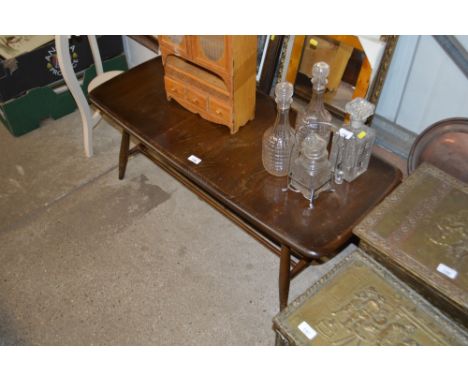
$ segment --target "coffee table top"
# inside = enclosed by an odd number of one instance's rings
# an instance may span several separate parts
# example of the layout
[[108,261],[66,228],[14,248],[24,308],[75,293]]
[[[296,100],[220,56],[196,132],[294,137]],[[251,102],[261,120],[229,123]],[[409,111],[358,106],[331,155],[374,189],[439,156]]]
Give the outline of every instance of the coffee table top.
[[[335,186],[337,191],[324,193],[315,201],[313,210],[308,208],[308,201],[299,194],[285,190],[287,179],[270,176],[263,168],[261,157],[261,144],[263,132],[273,123],[276,115],[274,99],[257,92],[255,119],[240,129],[238,133],[230,135],[228,128],[210,122],[186,110],[175,102],[166,100],[163,79],[163,69],[160,58],[154,58],[105,83],[91,92],[90,97],[93,104],[166,161],[169,165],[188,179],[204,192],[229,209],[262,234],[276,243],[289,246],[296,254],[309,258],[335,254],[351,238],[353,227],[376,205],[401,182],[401,171],[376,157],[372,156],[368,171],[353,182]],[[192,163],[188,158],[193,155],[201,159],[199,164]]]

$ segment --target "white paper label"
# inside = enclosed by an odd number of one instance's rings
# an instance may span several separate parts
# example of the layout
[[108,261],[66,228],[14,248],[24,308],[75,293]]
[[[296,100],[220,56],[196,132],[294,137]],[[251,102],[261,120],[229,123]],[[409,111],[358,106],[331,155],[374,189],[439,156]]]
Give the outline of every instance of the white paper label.
[[451,279],[455,279],[457,277],[458,273],[457,271],[453,269],[442,263],[440,263],[437,268],[437,271],[443,274]]
[[350,131],[344,128],[340,128],[339,133],[340,136],[345,138],[346,139],[350,139],[353,135],[354,134]]
[[316,337],[317,333],[307,322],[303,321],[298,325],[298,329],[310,340],[311,340]]
[[198,165],[202,160],[196,156],[194,155],[192,155],[187,158],[187,159],[195,164],[197,164]]

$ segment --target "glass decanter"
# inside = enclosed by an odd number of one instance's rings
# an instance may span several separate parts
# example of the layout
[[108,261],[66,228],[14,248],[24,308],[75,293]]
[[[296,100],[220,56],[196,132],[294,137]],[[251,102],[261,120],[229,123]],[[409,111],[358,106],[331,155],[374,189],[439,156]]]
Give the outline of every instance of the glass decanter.
[[325,109],[323,97],[326,89],[328,75],[330,70],[329,65],[325,62],[318,62],[313,65],[312,72],[312,96],[308,105],[303,109],[299,110],[295,125],[296,135],[296,139],[299,148],[303,139],[312,132],[316,133],[326,141],[327,145],[330,139],[331,123],[332,118],[330,113]]
[[350,125],[344,125],[335,133],[333,138],[330,159],[334,173],[335,183],[339,184],[343,182],[343,178],[346,182],[351,182],[367,170],[370,159],[372,149],[376,135],[374,130],[363,123],[373,114],[375,107],[373,104],[362,98],[357,98],[347,103],[345,108],[346,112],[350,114]]
[[289,120],[289,112],[292,101],[293,89],[293,85],[288,82],[281,82],[276,85],[275,91],[277,107],[277,116],[273,126],[267,129],[263,135],[262,144],[262,160],[264,167],[269,174],[276,176],[284,176],[288,173],[291,150],[294,143],[294,131],[291,126]]
[[313,208],[313,201],[321,192],[329,189],[331,174],[331,165],[328,159],[328,153],[326,147],[328,143],[317,134],[310,134],[302,141],[298,156],[291,161],[288,183],[288,187],[294,191],[302,193],[304,197],[310,201],[310,207]]

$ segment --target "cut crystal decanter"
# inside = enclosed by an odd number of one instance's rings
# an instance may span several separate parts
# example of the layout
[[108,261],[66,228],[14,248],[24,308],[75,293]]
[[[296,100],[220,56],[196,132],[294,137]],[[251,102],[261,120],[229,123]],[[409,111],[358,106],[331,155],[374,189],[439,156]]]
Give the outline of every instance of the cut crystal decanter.
[[305,108],[300,110],[297,117],[295,126],[296,128],[296,140],[299,148],[303,139],[312,132],[316,133],[326,141],[327,145],[330,139],[331,123],[332,118],[330,113],[325,109],[323,97],[326,89],[327,79],[329,72],[329,65],[324,62],[318,62],[313,65],[312,72],[312,97],[309,103]]
[[277,107],[277,116],[273,126],[267,129],[263,135],[262,146],[262,161],[266,171],[275,176],[286,176],[288,173],[291,150],[294,143],[294,131],[291,126],[289,120],[289,112],[292,101],[293,91],[293,85],[288,82],[281,82],[276,85],[275,91]]
[[326,147],[328,143],[317,134],[309,134],[302,142],[296,158],[292,159],[290,166],[290,170],[288,180],[288,187],[294,191],[302,193],[304,197],[310,201],[310,207],[313,207],[313,200],[323,191],[329,189],[329,182],[331,178],[331,165],[328,159],[328,153]]
[[350,124],[342,127],[335,133],[333,138],[330,159],[334,173],[335,183],[339,184],[343,182],[343,178],[346,182],[351,182],[367,170],[370,159],[372,148],[376,136],[374,130],[363,123],[373,114],[375,107],[373,104],[362,98],[356,98],[346,104],[345,111],[350,114]]

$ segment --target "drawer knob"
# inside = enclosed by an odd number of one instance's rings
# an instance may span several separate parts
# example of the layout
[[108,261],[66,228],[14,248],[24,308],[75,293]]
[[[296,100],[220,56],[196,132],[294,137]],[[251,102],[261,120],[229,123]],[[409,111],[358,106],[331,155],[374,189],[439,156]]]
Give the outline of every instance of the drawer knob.
[[221,115],[222,113],[220,109],[216,109],[215,112],[217,115]]

